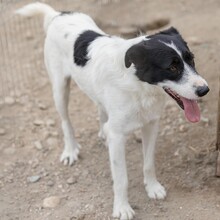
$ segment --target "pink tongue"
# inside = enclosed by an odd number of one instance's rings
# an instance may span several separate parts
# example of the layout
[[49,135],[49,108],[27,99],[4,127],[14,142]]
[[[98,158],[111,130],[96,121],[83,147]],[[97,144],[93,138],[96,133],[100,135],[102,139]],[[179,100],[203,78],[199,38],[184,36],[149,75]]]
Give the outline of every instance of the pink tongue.
[[191,100],[181,97],[182,103],[183,101],[185,116],[188,120],[189,121],[194,123],[200,121],[200,111],[198,105],[196,101]]

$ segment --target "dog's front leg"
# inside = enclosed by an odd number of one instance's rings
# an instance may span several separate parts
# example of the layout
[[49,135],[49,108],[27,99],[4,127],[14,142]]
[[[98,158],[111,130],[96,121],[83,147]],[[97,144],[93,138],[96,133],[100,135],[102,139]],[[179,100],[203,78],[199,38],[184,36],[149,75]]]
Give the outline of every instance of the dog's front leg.
[[144,180],[145,188],[150,198],[158,199],[162,199],[166,197],[166,192],[163,186],[158,182],[156,178],[154,161],[155,147],[156,140],[159,128],[159,120],[154,120],[147,124],[142,128],[142,142],[143,146],[144,164],[143,173],[144,171]]
[[111,165],[111,170],[113,179],[114,199],[113,216],[114,218],[118,218],[122,220],[128,220],[133,219],[134,214],[135,214],[128,201],[127,191],[128,185],[128,181],[126,165],[125,156],[125,136],[121,134],[119,134],[108,129],[109,130],[106,129],[107,125],[106,125],[104,130],[107,137],[108,144],[109,148],[110,161]]

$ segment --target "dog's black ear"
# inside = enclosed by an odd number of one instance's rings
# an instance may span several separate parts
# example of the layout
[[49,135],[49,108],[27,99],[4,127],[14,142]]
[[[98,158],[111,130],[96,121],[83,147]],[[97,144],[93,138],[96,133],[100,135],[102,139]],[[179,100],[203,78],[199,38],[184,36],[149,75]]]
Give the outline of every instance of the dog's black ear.
[[132,63],[136,66],[137,65],[143,65],[146,59],[146,49],[143,44],[137,44],[133,46],[128,49],[125,55],[125,65],[128,69],[130,67]]
[[171,27],[168,29],[160,32],[160,34],[171,35],[179,35],[179,33],[177,29],[173,27]]

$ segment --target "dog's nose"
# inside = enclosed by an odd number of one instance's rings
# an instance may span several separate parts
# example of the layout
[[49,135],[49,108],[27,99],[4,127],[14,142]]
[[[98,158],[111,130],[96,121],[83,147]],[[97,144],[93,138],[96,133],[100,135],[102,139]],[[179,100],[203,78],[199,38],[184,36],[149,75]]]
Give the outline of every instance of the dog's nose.
[[200,97],[204,96],[205,95],[209,92],[209,87],[205,85],[206,86],[199,86],[196,91],[196,94]]

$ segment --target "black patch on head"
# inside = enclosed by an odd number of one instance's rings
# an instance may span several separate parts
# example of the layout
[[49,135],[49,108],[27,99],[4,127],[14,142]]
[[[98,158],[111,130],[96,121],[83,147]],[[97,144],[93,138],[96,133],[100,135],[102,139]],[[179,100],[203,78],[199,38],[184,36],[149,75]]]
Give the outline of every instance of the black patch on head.
[[154,35],[164,34],[162,35],[180,35],[178,31],[178,30],[173,27],[170,27],[169,29],[162,31]]
[[90,30],[88,30],[79,35],[79,36],[76,41],[74,45],[74,61],[77,65],[81,66],[85,66],[87,62],[90,59],[87,57],[88,51],[88,46],[97,38],[102,36],[104,36],[100,34]]
[[194,56],[188,47],[187,43],[184,40],[178,31],[173,27],[172,27],[168,29],[160,32],[156,34],[149,36],[150,39],[153,39],[161,41],[169,44],[173,42],[177,48],[181,51],[184,61],[190,65],[194,67]]
[[189,50],[186,43],[182,38],[179,33],[174,27],[154,35],[146,37],[150,40],[143,41],[135,45],[128,49],[125,56],[125,65],[128,69],[131,65],[133,63],[136,69],[136,74],[138,78],[142,81],[147,82],[151,84],[156,84],[163,81],[167,80],[176,81],[180,80],[183,74],[184,67],[183,60],[175,50],[171,48],[164,44],[173,42],[182,53],[185,61],[194,68],[194,63],[192,63],[192,54]]

